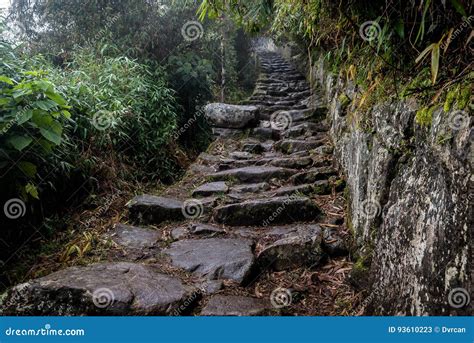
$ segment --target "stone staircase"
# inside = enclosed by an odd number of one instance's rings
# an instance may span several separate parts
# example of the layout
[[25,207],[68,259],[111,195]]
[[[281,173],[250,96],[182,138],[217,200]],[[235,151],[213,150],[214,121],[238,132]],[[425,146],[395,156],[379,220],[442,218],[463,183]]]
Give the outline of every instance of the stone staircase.
[[328,125],[317,119],[324,109],[310,90],[305,78],[280,56],[272,52],[260,52],[261,74],[252,97],[241,106],[214,104],[207,108],[207,116],[216,126],[214,131],[218,136],[207,152],[200,155],[181,182],[165,190],[160,196],[140,194],[128,203],[128,224],[117,224],[104,238],[110,243],[100,262],[92,265],[71,267],[11,288],[3,302],[2,314],[13,315],[274,315],[325,314],[318,307],[329,290],[317,276],[332,262],[347,254],[346,242],[342,234],[344,218],[344,204],[341,194],[345,185],[333,167],[331,143],[327,135]]

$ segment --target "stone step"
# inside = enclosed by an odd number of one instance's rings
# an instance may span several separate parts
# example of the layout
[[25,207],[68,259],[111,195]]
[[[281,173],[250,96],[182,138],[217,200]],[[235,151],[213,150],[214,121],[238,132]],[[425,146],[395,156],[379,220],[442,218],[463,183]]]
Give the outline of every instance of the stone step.
[[283,238],[263,248],[257,258],[257,264],[259,268],[264,270],[269,269],[279,271],[294,269],[302,267],[314,267],[319,264],[324,257],[322,246],[322,229],[317,225],[306,225],[304,226],[298,226],[296,230]]
[[309,167],[313,164],[313,160],[309,157],[297,157],[293,158],[289,157],[291,158],[281,158],[269,159],[269,164],[276,167],[279,167],[291,169],[300,169]]
[[293,138],[308,135],[314,135],[317,133],[327,132],[328,128],[324,125],[319,124],[311,122],[304,122],[304,123],[293,125],[282,133],[282,136],[286,138]]
[[234,151],[236,152],[231,152],[229,155],[230,158],[238,160],[247,160],[251,159],[255,157],[252,153],[244,151]]
[[132,226],[121,224],[116,224],[110,234],[112,240],[117,244],[123,247],[133,249],[137,249],[142,250],[151,248],[156,247],[157,242],[162,236],[161,231]]
[[275,149],[284,153],[289,154],[302,151],[307,151],[315,149],[325,144],[325,140],[302,140],[288,139],[280,141],[275,144]]
[[280,135],[280,130],[279,130],[269,127],[266,128],[264,127],[253,128],[250,134],[251,137],[255,137],[262,140],[278,140],[281,138]]
[[221,206],[214,209],[213,217],[216,222],[232,226],[248,225],[251,226],[266,226],[276,224],[286,224],[296,222],[307,222],[316,220],[321,212],[311,199],[304,197],[288,197],[277,197],[269,199],[257,199],[245,201],[238,203]]
[[141,195],[132,199],[127,205],[128,206],[131,220],[140,224],[159,224],[166,221],[183,221],[187,219],[196,219],[209,212],[211,208],[215,205],[217,199],[212,197],[199,199],[189,199],[184,202],[176,199],[147,195]]
[[298,185],[312,183],[323,180],[326,180],[333,176],[337,176],[337,172],[331,167],[322,167],[318,168],[297,174],[291,177],[290,180],[293,184]]
[[269,192],[267,192],[273,196],[277,196],[279,197],[283,196],[300,195],[309,195],[314,192],[314,186],[312,185],[301,185],[297,186],[287,186],[276,189]]
[[175,199],[168,198],[149,195],[140,195],[133,198],[127,205],[130,213],[130,217],[134,222],[141,223],[148,223],[152,222],[156,223],[160,223],[164,221],[180,221],[185,219],[185,218],[182,212],[183,206],[183,202]]
[[260,182],[262,183],[249,184],[239,185],[231,188],[231,193],[256,193],[262,191],[266,191],[270,189],[271,188],[269,184],[265,182]]
[[221,181],[217,182],[213,182],[204,184],[197,188],[193,191],[193,197],[207,197],[215,195],[224,194],[228,192],[229,188],[225,182]]
[[244,283],[250,275],[254,262],[253,248],[254,242],[247,239],[221,238],[208,238],[210,239],[187,240],[178,241],[171,244],[169,248],[162,252],[171,258],[171,262],[173,266],[184,269],[197,275],[205,277],[212,280],[223,279],[228,279],[233,280],[239,283]]
[[10,290],[4,299],[2,311],[2,315],[29,316],[70,316],[93,315],[125,316],[136,315],[171,315],[180,308],[182,304],[188,303],[188,306],[199,300],[197,289],[183,284],[180,280],[162,273],[155,267],[133,263],[119,262],[94,264],[86,267],[71,267],[19,285]]
[[251,167],[246,167],[234,169],[227,170],[212,174],[209,176],[211,180],[219,181],[236,180],[242,183],[257,183],[266,181],[274,178],[279,179],[283,179],[285,180],[291,176],[297,173],[295,170],[277,167],[263,166],[253,166]]

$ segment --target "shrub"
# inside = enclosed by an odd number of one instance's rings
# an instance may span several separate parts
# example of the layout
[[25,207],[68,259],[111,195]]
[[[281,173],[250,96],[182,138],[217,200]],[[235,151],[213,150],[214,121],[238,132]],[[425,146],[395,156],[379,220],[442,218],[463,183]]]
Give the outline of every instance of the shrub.
[[115,57],[104,56],[92,50],[83,50],[73,56],[73,60],[60,75],[60,81],[64,86],[64,90],[69,96],[75,121],[74,138],[82,142],[83,150],[93,149],[98,157],[104,154],[100,152],[111,147],[114,151],[106,151],[107,155],[114,154],[118,155],[123,154],[132,163],[139,163],[141,170],[151,178],[160,176],[170,177],[174,170],[171,166],[168,144],[176,127],[177,109],[173,92],[166,84],[166,75],[160,67],[153,69],[123,56]]
[[46,71],[38,69],[30,69],[15,53],[10,43],[1,40],[0,49],[0,172],[2,176],[2,190],[13,192],[18,189],[23,198],[31,197],[38,198],[39,196],[35,181],[38,175],[38,167],[46,161],[53,153],[53,149],[62,143],[64,123],[72,116],[69,111],[70,107],[64,97],[49,78]]

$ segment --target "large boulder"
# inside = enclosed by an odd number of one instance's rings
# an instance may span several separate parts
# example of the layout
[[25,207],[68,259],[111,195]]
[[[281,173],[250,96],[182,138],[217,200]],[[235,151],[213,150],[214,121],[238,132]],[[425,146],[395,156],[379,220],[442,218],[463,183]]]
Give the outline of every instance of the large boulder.
[[212,126],[230,129],[242,129],[256,124],[258,120],[258,114],[259,110],[258,107],[254,106],[232,105],[220,103],[213,103],[205,106],[205,116]]
[[57,272],[42,278],[18,285],[9,291],[1,306],[1,315],[33,315],[38,316],[51,315],[55,316],[80,315],[168,315],[195,296],[195,290],[186,286],[178,279],[161,273],[153,267],[139,264],[121,262],[117,263],[104,263],[92,265],[85,267],[71,267]]

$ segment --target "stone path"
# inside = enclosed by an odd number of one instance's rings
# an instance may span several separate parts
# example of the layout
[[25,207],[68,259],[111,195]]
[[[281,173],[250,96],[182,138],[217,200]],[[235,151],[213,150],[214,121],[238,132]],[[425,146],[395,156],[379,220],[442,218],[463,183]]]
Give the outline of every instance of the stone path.
[[[347,255],[346,241],[341,238],[340,225],[343,221],[343,203],[341,195],[345,185],[333,167],[331,143],[327,135],[327,124],[318,120],[324,109],[312,95],[304,77],[276,53],[261,52],[261,74],[252,97],[242,105],[210,104],[205,111],[217,137],[207,152],[200,155],[183,180],[160,195],[140,195],[129,201],[129,223],[117,224],[106,237],[110,244],[103,262],[86,266],[72,267],[12,288],[4,301],[3,314],[52,315],[247,315],[324,314],[317,309],[318,296],[330,289],[318,287],[323,282],[316,277],[333,257]],[[332,205],[336,210],[328,210]]]

